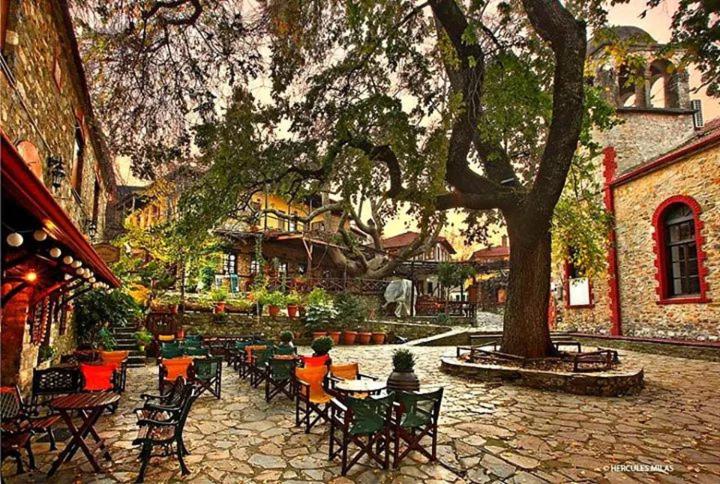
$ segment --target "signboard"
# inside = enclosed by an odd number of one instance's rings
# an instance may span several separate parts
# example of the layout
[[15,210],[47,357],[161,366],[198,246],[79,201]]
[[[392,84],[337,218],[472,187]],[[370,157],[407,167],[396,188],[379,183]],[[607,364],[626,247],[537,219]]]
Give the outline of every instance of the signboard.
[[112,244],[106,243],[101,243],[94,245],[94,248],[106,264],[111,264],[119,261],[120,255],[120,249]]

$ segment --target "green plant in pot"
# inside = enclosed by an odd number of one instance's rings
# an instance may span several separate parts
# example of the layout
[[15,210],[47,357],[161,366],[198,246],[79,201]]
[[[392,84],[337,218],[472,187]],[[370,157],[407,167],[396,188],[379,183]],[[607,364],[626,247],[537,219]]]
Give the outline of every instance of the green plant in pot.
[[315,339],[311,344],[311,347],[314,353],[314,356],[320,356],[327,355],[333,346],[333,340],[329,337],[326,336]]
[[294,334],[290,331],[283,331],[280,335],[280,346],[289,347],[294,347],[293,340]]
[[217,314],[218,313],[225,313],[225,307],[228,295],[227,291],[223,288],[213,289],[210,293],[210,299],[214,305],[213,312]]
[[56,348],[52,346],[46,345],[42,345],[39,349],[38,358],[39,362],[44,362],[50,360],[55,357],[57,353]]
[[262,305],[268,307],[268,314],[272,317],[278,317],[280,310],[286,306],[286,296],[282,292],[278,291],[273,291],[264,293],[259,297],[258,302]]
[[417,391],[420,387],[420,383],[414,372],[415,359],[413,354],[407,349],[402,348],[394,351],[393,356],[393,371],[387,381],[387,386],[388,390]]
[[337,316],[337,310],[330,304],[323,303],[321,304],[312,304],[308,306],[304,319],[307,330],[313,333],[312,334],[314,339],[327,335],[327,328],[328,328],[335,323]]
[[302,297],[297,291],[293,291],[287,295],[286,300],[288,316],[292,319],[297,318],[300,306],[302,302]]
[[135,338],[138,346],[138,350],[143,353],[144,353],[147,345],[151,343],[153,339],[153,335],[147,329],[143,328],[143,329],[135,333]]
[[356,329],[365,323],[367,316],[366,308],[361,299],[356,296],[349,294],[340,294],[335,298],[334,305],[338,312],[337,318],[345,329],[342,334],[342,340],[343,344],[350,345],[355,344],[358,334]]

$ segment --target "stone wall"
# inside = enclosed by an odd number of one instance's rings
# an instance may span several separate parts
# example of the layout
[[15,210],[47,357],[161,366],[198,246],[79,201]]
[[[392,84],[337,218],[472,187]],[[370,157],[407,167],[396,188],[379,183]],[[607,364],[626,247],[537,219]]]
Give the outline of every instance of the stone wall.
[[[211,336],[215,336],[235,334],[265,334],[267,338],[277,339],[282,331],[290,331],[303,333],[300,343],[308,343],[311,339],[304,326],[300,320],[283,317],[272,318],[265,316],[259,320],[254,317],[243,315],[228,315],[226,322],[214,322],[213,315],[205,313],[188,313],[183,316],[183,326],[187,332],[196,333]],[[435,335],[449,330],[449,327],[420,323],[409,323],[386,321],[369,321],[362,328],[371,331],[386,331],[389,339],[394,336],[399,336],[410,340]]]
[[558,298],[556,307],[558,318],[557,330],[563,331],[570,330],[591,333],[610,334],[610,313],[607,271],[603,271],[597,276],[592,279],[591,293],[592,307],[577,307],[567,306],[567,296],[563,284],[562,267],[557,267],[554,271],[555,276],[553,279],[558,288],[557,294],[563,294]]

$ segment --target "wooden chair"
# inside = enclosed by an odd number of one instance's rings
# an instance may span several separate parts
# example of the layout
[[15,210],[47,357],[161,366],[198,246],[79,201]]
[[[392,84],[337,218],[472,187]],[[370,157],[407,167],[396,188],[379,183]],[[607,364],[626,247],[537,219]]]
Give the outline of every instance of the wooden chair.
[[198,395],[202,394],[206,390],[213,394],[217,399],[221,399],[222,364],[224,359],[218,355],[213,357],[197,358],[193,361],[191,369],[191,380],[198,385],[199,391]]
[[267,374],[265,378],[265,398],[268,403],[277,395],[281,393],[285,394],[288,398],[292,400],[294,396],[293,391],[293,385],[292,378],[295,365],[295,359],[281,359],[271,358],[267,365]]
[[[331,364],[328,379],[329,390],[331,390],[334,396],[338,397],[339,395],[334,392],[336,383],[343,380],[355,380],[364,378],[373,380],[377,380],[377,378],[367,375],[359,373],[359,365],[356,361],[351,363],[343,364]],[[353,396],[356,398],[363,398],[367,397],[367,394],[362,394],[358,393]]]
[[[329,443],[329,460],[341,456],[341,475],[346,475],[348,470],[364,456],[375,461],[384,469],[389,468],[390,429],[389,429],[393,406],[394,396],[392,393],[385,396],[360,399],[349,397],[343,403],[336,399],[331,400],[331,409]],[[359,449],[352,457],[348,457],[349,449],[352,443]],[[336,429],[341,434],[336,437]]]
[[123,392],[125,390],[127,369],[127,363],[129,355],[129,351],[112,351],[108,352],[104,351],[100,351],[100,361],[104,364],[115,365],[119,371],[120,375],[120,388]]
[[[414,450],[420,452],[431,461],[436,461],[437,438],[438,422],[443,393],[443,387],[435,391],[424,393],[406,392],[400,391],[395,394],[396,412],[391,425],[394,439],[394,448],[393,465],[396,469],[404,457]],[[431,439],[429,452],[423,445],[422,441],[425,436]],[[401,446],[404,442],[405,448],[401,453]]]
[[314,356],[302,355],[300,356],[303,367],[321,366],[326,365],[330,362],[330,358],[328,354],[320,356]]
[[30,403],[34,413],[38,413],[40,407],[48,405],[53,398],[60,396],[78,392],[81,387],[81,378],[79,369],[75,367],[51,368],[40,370],[34,368],[33,373],[31,399]]
[[240,377],[244,379],[251,375],[250,371],[250,367],[252,363],[253,359],[253,352],[258,351],[258,352],[266,350],[268,346],[267,344],[259,344],[255,343],[253,344],[245,346],[241,355],[239,370]]
[[183,351],[181,347],[179,342],[172,341],[174,342],[167,342],[161,343],[160,352],[160,357],[163,359],[170,359],[177,358],[183,356]]
[[177,378],[181,376],[189,380],[189,368],[193,361],[191,357],[175,357],[177,358],[165,359],[161,359],[159,366],[159,391],[162,395],[164,393],[165,385],[173,384]]
[[185,385],[182,394],[181,404],[175,409],[168,411],[167,418],[143,418],[138,420],[139,431],[137,437],[133,441],[133,445],[141,445],[140,455],[141,465],[136,482],[144,482],[144,476],[155,447],[160,447],[164,450],[161,456],[170,455],[173,446],[181,468],[182,475],[191,474],[184,461],[184,456],[189,454],[183,440],[183,430],[192,405],[199,395],[199,389],[193,385]]
[[24,473],[21,452],[23,450],[27,453],[30,469],[35,469],[35,463],[30,441],[31,441],[31,430],[29,425],[25,425],[13,427],[3,422],[0,432],[0,443],[1,461],[8,457],[14,457],[16,461],[18,475]]
[[0,392],[2,415],[3,429],[8,422],[14,429],[18,427],[23,420],[29,426],[32,433],[46,433],[50,442],[50,450],[56,450],[56,443],[53,431],[53,428],[60,419],[60,415],[54,414],[49,414],[41,416],[31,407],[24,403],[18,387],[16,386],[2,386]]
[[[325,392],[324,385],[324,381],[328,371],[327,366],[323,365],[295,369],[296,420],[296,427],[305,422],[305,432],[309,433],[312,427],[321,419],[329,421],[328,409],[329,410],[328,404],[332,398]],[[314,413],[316,415],[314,419],[311,418]]]

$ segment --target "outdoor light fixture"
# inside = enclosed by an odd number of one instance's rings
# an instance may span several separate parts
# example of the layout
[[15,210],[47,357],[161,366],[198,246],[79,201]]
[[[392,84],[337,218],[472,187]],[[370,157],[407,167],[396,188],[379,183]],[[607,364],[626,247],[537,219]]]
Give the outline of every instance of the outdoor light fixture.
[[88,226],[88,227],[87,231],[90,238],[92,239],[96,236],[97,230],[97,225],[95,222],[91,222]]
[[61,249],[57,247],[54,247],[50,249],[49,253],[51,257],[56,258],[60,257],[61,253]]
[[38,277],[36,272],[32,271],[29,271],[24,277],[25,280],[31,284],[36,282]]
[[36,241],[41,242],[47,239],[48,234],[43,230],[39,229],[35,231],[34,230],[33,237]]
[[88,282],[93,283],[97,282],[96,281],[96,278],[94,277],[90,277],[88,280]]
[[78,260],[75,260],[71,263],[71,267],[75,268],[79,268],[82,266],[82,262]]
[[6,239],[7,243],[12,247],[18,247],[22,245],[24,241],[22,235],[16,232],[9,234]]
[[69,280],[72,279],[73,276],[70,274],[65,274],[64,277],[65,280]]
[[80,276],[82,276],[82,275],[84,271],[83,269],[79,268],[76,270],[76,274]]
[[68,265],[72,264],[72,263],[74,260],[72,256],[71,256],[68,255],[63,258],[63,262]]
[[62,161],[60,157],[52,156],[47,157],[47,164],[49,168],[51,177],[51,184],[54,189],[58,189],[61,187],[63,179],[66,177],[66,172]]

